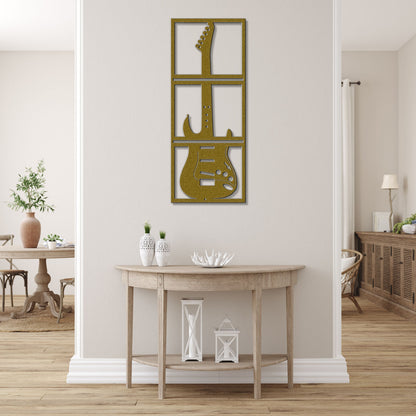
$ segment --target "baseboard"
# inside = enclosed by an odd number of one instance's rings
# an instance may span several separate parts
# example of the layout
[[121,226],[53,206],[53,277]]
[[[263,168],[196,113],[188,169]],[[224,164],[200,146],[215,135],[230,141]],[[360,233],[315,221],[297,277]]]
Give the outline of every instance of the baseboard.
[[371,291],[361,288],[360,291],[360,297],[365,298],[389,311],[408,319],[416,319],[416,312],[409,309],[390,300],[373,293]]
[[[98,359],[78,358],[74,356],[71,360],[67,377],[67,383],[74,384],[124,384],[126,380],[126,359]],[[294,359],[294,383],[298,384],[331,383],[350,383],[345,358],[316,359]],[[187,371],[167,370],[167,383],[174,384],[222,384],[239,383],[244,384],[253,382],[253,375],[251,370],[226,371]],[[134,384],[157,384],[158,380],[157,368],[152,367],[133,362],[132,378]],[[262,368],[262,383],[279,384],[287,383],[287,370],[286,363]]]

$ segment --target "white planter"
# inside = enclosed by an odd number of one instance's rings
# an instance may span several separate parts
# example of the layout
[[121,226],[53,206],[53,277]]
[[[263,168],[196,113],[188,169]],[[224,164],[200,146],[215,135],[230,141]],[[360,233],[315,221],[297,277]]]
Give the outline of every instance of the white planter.
[[155,253],[156,261],[158,265],[158,266],[163,267],[168,265],[168,258],[170,254],[170,247],[168,243],[165,239],[159,239],[156,244]]
[[402,226],[402,231],[407,234],[415,234],[416,232],[416,224],[406,224]]
[[143,266],[150,266],[152,265],[155,252],[155,242],[153,238],[149,233],[145,233],[141,238],[139,243],[140,253],[141,263],[142,261]]
[[49,249],[56,249],[57,245],[57,242],[55,241],[49,241],[47,242],[48,248]]

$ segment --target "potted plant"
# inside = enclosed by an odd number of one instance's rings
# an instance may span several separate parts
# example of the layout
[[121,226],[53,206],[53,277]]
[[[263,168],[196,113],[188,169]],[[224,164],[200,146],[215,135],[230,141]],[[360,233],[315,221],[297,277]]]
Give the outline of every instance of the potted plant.
[[42,240],[46,241],[49,249],[56,249],[58,240],[59,241],[61,242],[63,241],[61,237],[59,235],[55,234],[49,234]]
[[147,220],[144,225],[145,234],[141,237],[139,245],[140,249],[140,256],[143,266],[151,266],[153,261],[155,250],[155,242],[153,238],[150,234],[151,226]]
[[399,234],[400,234],[404,226],[408,225],[415,224],[416,218],[416,213],[407,218],[402,222],[396,223],[393,228],[393,232]]
[[156,263],[157,261],[158,266],[163,267],[168,265],[168,258],[170,254],[170,248],[168,242],[165,240],[166,234],[163,230],[159,232],[160,238],[156,243],[155,252]]
[[26,216],[23,220],[20,226],[20,230],[23,247],[28,248],[36,248],[40,239],[41,229],[40,223],[35,217],[34,209],[41,212],[48,211],[54,211],[54,206],[47,204],[47,199],[45,187],[46,182],[44,160],[39,161],[36,169],[29,167],[25,167],[25,175],[19,174],[17,183],[15,189],[11,189],[11,195],[12,201],[7,205],[12,209],[26,212]]

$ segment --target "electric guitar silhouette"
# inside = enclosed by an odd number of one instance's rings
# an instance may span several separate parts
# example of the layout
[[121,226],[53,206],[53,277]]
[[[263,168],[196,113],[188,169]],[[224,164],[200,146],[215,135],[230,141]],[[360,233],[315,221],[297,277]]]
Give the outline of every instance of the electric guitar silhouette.
[[[231,196],[237,188],[237,179],[235,170],[228,155],[230,143],[217,143],[213,141],[224,140],[214,138],[213,125],[212,96],[212,86],[210,82],[201,81],[201,129],[199,133],[194,133],[190,125],[189,113],[183,122],[183,129],[185,140],[194,141],[202,141],[206,143],[188,143],[189,152],[180,177],[180,184],[184,193],[190,197],[202,202],[213,201]],[[201,53],[201,77],[209,77],[211,73],[211,57],[212,41],[215,28],[211,20],[195,46]],[[228,128],[226,138],[232,138],[232,132]]]

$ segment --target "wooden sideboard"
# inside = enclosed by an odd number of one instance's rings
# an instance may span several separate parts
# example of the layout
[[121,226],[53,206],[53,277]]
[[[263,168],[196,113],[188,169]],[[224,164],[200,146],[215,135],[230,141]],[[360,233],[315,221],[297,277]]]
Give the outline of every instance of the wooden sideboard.
[[415,295],[416,289],[416,235],[370,232],[356,232],[358,249],[364,256],[360,273],[360,279],[361,293],[390,310],[407,317],[416,317],[416,311]]

